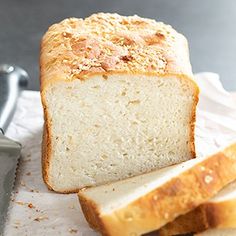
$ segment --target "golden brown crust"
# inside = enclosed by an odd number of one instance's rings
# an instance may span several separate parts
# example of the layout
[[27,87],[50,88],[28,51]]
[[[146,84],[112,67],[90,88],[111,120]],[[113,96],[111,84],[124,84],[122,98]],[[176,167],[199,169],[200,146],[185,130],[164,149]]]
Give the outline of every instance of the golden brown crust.
[[[208,202],[204,203],[192,211],[184,215],[180,216],[172,222],[169,223],[160,229],[158,232],[160,236],[165,236],[172,235],[183,234],[191,232],[198,233],[210,228],[236,228],[236,198],[234,199],[216,202]],[[233,153],[228,149],[227,153],[230,155]],[[196,225],[195,223],[196,218],[198,223]],[[235,153],[234,155],[235,159],[236,157]]]
[[152,73],[158,75],[184,75],[192,78],[191,66],[189,60],[189,55],[187,41],[184,36],[178,33],[170,26],[156,21],[135,16],[131,16],[127,17],[116,14],[109,14],[99,13],[84,19],[70,18],[51,26],[43,38],[41,48],[41,78],[42,86],[51,80],[56,80],[55,78],[68,81],[74,79],[85,79],[89,77],[93,74],[105,74],[110,72],[133,73]]
[[[236,144],[233,144],[228,148],[216,154],[211,156],[202,162],[190,169],[182,173],[177,177],[172,179],[165,184],[146,195],[140,198],[124,207],[113,212],[109,215],[102,215],[102,212],[94,211],[96,212],[86,211],[89,205],[94,205],[98,210],[99,208],[93,200],[89,199],[81,202],[85,217],[90,221],[90,225],[95,226],[97,221],[101,221],[104,223],[95,228],[101,232],[106,232],[110,235],[122,236],[129,235],[135,230],[136,232],[140,234],[155,230],[170,222],[180,215],[187,213],[213,196],[222,188],[236,178],[235,174],[236,168]],[[80,198],[86,199],[82,189],[78,194]],[[132,220],[126,217],[131,215]],[[86,207],[82,205],[86,203]]]
[[167,236],[172,235],[183,234],[191,232],[196,233],[204,231],[211,228],[236,228],[236,199],[231,199],[233,200],[228,200],[220,202],[208,202],[201,205],[197,208],[190,212],[185,215],[178,217],[177,219],[161,228],[158,232],[160,236]]
[[50,186],[49,182],[48,171],[50,158],[49,157],[51,154],[51,139],[47,137],[50,137],[50,121],[48,121],[47,109],[46,109],[44,101],[43,102],[44,97],[42,95],[42,101],[44,112],[44,117],[45,121],[43,130],[42,145],[42,171],[43,179],[49,190],[50,190],[54,189]]
[[82,195],[81,195],[79,199],[81,207],[83,212],[86,212],[87,216],[86,219],[90,226],[92,228],[96,230],[101,232],[103,236],[109,236],[109,234],[106,230],[106,228],[100,216],[100,211],[96,204],[95,204],[87,199],[87,198]]
[[[99,13],[91,16],[85,19],[70,18],[63,21],[50,27],[44,36],[41,43],[40,62],[41,97],[44,110],[45,124],[44,146],[42,155],[43,169],[43,177],[50,190],[54,188],[50,183],[48,172],[51,154],[51,140],[50,130],[51,126],[47,111],[46,94],[47,88],[59,81],[68,82],[77,79],[83,80],[98,75],[125,74],[170,77],[176,77],[180,79],[191,83],[195,93],[190,125],[190,141],[189,143],[193,159],[195,156],[194,133],[196,107],[198,100],[199,89],[193,79],[189,57],[188,46],[187,41],[184,36],[176,32],[171,26],[152,20],[143,18],[136,16],[126,17],[115,14],[109,14]],[[65,193],[77,192],[77,188],[70,191],[59,191]]]
[[[156,231],[156,235],[161,236],[179,235],[180,234],[191,233],[200,232],[204,231],[207,227],[207,221],[203,210],[201,207],[197,207],[197,208],[183,216],[180,216],[172,222],[171,222],[167,224],[163,227],[160,230]],[[189,217],[184,217],[187,216]]]
[[194,97],[193,106],[191,114],[190,125],[190,144],[189,142],[190,148],[192,155],[193,158],[196,157],[195,142],[195,131],[196,115],[196,110],[199,99],[199,91],[198,87],[195,87],[195,92]]

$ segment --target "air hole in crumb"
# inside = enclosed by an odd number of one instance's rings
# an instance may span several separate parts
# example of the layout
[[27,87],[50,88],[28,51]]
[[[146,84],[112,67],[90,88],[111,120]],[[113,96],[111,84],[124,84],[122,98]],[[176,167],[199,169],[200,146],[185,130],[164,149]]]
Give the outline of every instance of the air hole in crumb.
[[139,104],[140,102],[140,100],[132,100],[127,103],[129,104]]
[[102,167],[102,163],[95,163],[95,165],[98,169]]
[[118,139],[114,140],[114,143],[119,144],[123,143],[122,142],[122,140],[121,139]]
[[100,87],[100,85],[96,85],[96,86],[91,87],[95,89],[101,88]]
[[121,154],[125,157],[129,155],[126,153]]
[[120,80],[120,83],[126,83],[126,81],[124,80]]
[[66,149],[66,151],[69,151],[70,150],[67,146]]
[[176,154],[172,151],[169,151],[168,154],[169,155],[173,155]]
[[124,90],[121,94],[121,96],[125,96],[126,94],[126,92]]
[[108,156],[103,154],[100,158],[103,160],[107,159],[108,157]]
[[157,81],[157,86],[159,87],[161,87],[165,84],[163,82],[159,81]]
[[165,143],[168,143],[169,141],[169,139],[167,137],[165,140]]

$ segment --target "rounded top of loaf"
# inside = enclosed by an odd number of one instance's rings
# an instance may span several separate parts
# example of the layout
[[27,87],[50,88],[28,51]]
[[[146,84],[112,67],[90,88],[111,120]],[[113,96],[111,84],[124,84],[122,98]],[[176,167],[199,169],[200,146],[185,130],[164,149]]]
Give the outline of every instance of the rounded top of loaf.
[[41,81],[53,78],[59,78],[65,80],[76,79],[74,78],[84,79],[95,74],[103,74],[105,79],[108,73],[128,73],[155,74],[163,76],[168,76],[172,75],[192,77],[191,64],[190,66],[187,41],[184,36],[175,31],[172,27],[161,22],[157,22],[154,20],[143,18],[136,15],[127,17],[116,14],[102,13],[98,13],[84,19],[72,18],[66,19],[59,23],[51,26],[42,39],[40,60],[41,72]]

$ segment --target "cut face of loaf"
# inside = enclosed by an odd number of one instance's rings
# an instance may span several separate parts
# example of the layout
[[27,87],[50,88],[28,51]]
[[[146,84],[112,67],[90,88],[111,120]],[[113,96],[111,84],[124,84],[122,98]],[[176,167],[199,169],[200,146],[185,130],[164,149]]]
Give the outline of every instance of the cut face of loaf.
[[134,176],[187,160],[195,157],[194,137],[195,111],[198,98],[198,87],[192,79],[192,75],[186,39],[169,26],[147,19],[136,16],[124,17],[117,14],[109,14],[99,13],[85,19],[68,19],[58,24],[53,25],[44,36],[42,41],[40,62],[41,68],[41,94],[45,117],[45,124],[43,144],[43,177],[49,188],[59,192],[74,192],[84,187],[98,185]]
[[194,89],[188,81],[175,78],[161,78],[153,76],[125,75],[111,75],[105,79],[101,76],[97,76],[85,81],[78,80],[68,83],[64,82],[57,83],[47,90],[46,99],[48,114],[50,121],[51,156],[48,171],[50,185],[57,191],[68,191],[90,186],[102,184],[144,173],[190,159],[193,155],[192,125],[194,101],[193,97]]

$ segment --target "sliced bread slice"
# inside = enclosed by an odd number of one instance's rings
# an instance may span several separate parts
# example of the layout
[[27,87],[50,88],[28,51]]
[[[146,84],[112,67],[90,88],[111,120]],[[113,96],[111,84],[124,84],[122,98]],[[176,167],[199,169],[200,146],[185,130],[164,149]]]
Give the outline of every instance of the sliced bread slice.
[[169,223],[163,227],[159,231],[159,236],[165,236],[181,234],[192,232],[200,232],[205,230],[209,228],[236,228],[236,181],[227,186],[222,190],[214,197],[210,199],[192,211],[186,214],[179,217],[174,221]]
[[104,235],[117,236],[139,235],[156,230],[177,217],[188,212],[204,202],[214,195],[226,185],[235,180],[236,176],[236,143],[215,154],[203,158],[199,158],[149,173],[113,183],[81,190],[78,194],[83,212],[87,220],[91,227],[99,231]]
[[156,21],[135,16],[126,17],[115,14],[98,13],[84,19],[70,18],[50,27],[42,39],[40,63],[41,94],[45,120],[42,157],[43,175],[44,180],[48,187],[58,192],[77,192],[79,188],[103,184],[137,175],[191,159],[195,157],[194,133],[196,104],[198,100],[198,87],[194,81],[189,58],[187,41],[184,36],[176,32],[172,27]]

